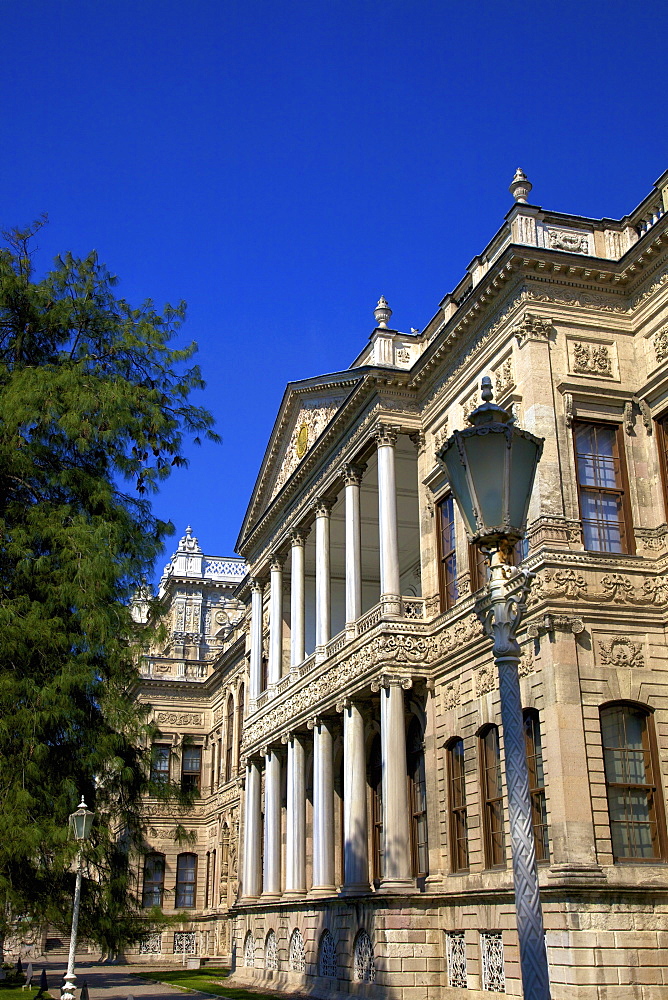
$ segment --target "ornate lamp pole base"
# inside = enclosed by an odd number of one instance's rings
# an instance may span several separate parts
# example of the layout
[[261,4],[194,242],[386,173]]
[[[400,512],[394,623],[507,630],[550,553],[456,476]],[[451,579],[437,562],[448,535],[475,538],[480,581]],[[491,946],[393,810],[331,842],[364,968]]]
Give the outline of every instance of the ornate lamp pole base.
[[504,553],[497,551],[492,553],[490,582],[488,592],[475,609],[487,633],[492,639],[494,660],[498,670],[501,704],[517,923],[524,1000],[550,1000],[550,991],[547,957],[538,879],[518,669],[520,649],[516,639],[516,632],[523,614],[532,574],[518,570],[504,562]]

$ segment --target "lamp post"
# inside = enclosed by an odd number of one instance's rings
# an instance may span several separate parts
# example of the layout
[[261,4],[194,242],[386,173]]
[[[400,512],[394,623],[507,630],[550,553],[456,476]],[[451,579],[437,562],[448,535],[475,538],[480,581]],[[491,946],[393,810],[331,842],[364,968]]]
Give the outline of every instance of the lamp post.
[[481,384],[483,403],[469,415],[470,427],[453,433],[438,453],[439,460],[445,467],[453,494],[466,525],[470,541],[489,555],[490,577],[486,593],[476,611],[493,643],[493,656],[498,671],[504,741],[516,912],[524,1000],[550,1000],[550,987],[537,870],[518,668],[520,650],[516,637],[532,575],[511,565],[514,547],[524,534],[530,497],[543,440],[516,426],[513,416],[492,401],[491,379],[484,377]]
[[61,1000],[74,1000],[76,987],[74,982],[75,978],[74,969],[81,891],[83,862],[82,851],[82,845],[89,837],[94,813],[88,809],[82,796],[79,806],[69,817],[69,826],[78,844],[76,877],[68,964],[64,982],[61,991]]

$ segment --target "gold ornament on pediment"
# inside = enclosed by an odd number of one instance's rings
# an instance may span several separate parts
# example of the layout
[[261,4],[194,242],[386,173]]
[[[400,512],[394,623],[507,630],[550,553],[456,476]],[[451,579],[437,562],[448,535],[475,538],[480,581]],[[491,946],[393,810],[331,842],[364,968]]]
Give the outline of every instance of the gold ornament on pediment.
[[301,460],[304,456],[308,448],[309,440],[309,430],[308,426],[305,422],[300,425],[295,445],[295,450],[297,458]]

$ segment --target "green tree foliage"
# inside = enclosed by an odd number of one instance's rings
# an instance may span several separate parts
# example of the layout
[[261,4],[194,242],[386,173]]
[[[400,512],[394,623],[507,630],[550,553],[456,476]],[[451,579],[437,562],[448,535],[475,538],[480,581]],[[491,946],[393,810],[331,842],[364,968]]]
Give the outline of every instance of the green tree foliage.
[[[17,921],[49,920],[66,929],[71,900],[73,843],[67,839],[67,819],[82,792],[97,814],[89,855],[91,877],[85,886],[82,928],[114,951],[138,934],[139,918],[127,851],[142,844],[141,798],[149,781],[146,754],[152,731],[145,712],[131,697],[137,671],[133,661],[130,599],[152,564],[172,526],[153,517],[148,497],[175,466],[184,464],[183,437],[213,437],[211,414],[189,402],[190,391],[203,385],[199,369],[188,364],[197,346],[178,349],[170,345],[185,316],[184,303],[158,314],[150,300],[136,308],[114,294],[117,281],[92,252],[87,258],[59,257],[44,278],[34,276],[31,242],[40,224],[7,234],[0,256],[0,935]],[[163,785],[153,791],[169,796],[171,790]]]

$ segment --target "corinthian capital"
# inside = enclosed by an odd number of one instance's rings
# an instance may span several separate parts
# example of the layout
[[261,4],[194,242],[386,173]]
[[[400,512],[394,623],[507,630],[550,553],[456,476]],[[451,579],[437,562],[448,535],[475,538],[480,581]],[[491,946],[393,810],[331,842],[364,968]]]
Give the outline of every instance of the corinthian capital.
[[374,435],[378,447],[385,446],[395,446],[397,441],[399,431],[397,427],[387,424],[379,424],[374,433]]
[[363,476],[367,468],[367,464],[351,464],[353,463],[344,465],[341,475],[345,486],[351,485],[360,486],[362,481]]
[[335,498],[326,497],[324,498],[319,498],[313,501],[312,509],[316,517],[329,516],[331,513],[335,502]]

